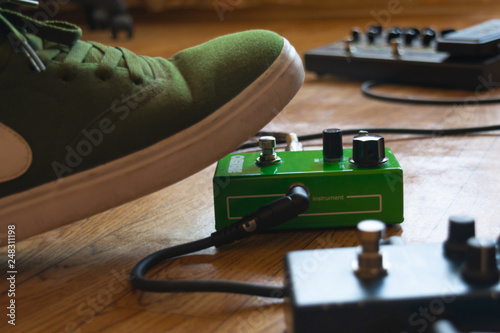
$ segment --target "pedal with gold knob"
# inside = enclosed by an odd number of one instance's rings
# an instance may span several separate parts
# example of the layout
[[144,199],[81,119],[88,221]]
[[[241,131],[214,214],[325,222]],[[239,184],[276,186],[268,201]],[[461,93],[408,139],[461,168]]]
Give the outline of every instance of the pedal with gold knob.
[[371,220],[363,221],[358,224],[359,247],[296,251],[288,253],[285,258],[285,274],[289,291],[286,311],[288,330],[297,333],[307,332],[368,333],[378,332],[397,333],[446,333],[469,332],[500,332],[500,279],[499,275],[500,257],[497,241],[474,238],[474,219],[467,216],[451,216],[449,222],[449,237],[444,243],[427,244],[383,245],[387,243],[383,238],[385,227],[383,222]]

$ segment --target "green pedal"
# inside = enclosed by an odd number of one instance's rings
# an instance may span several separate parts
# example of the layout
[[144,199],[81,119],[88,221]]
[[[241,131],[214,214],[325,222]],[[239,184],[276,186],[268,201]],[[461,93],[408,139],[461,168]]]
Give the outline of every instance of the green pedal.
[[391,150],[384,147],[383,137],[362,132],[353,138],[353,149],[343,149],[341,131],[336,129],[323,131],[323,150],[274,152],[275,141],[273,137],[261,137],[259,144],[262,149],[262,153],[242,153],[230,154],[219,161],[213,181],[216,231],[233,223],[262,206],[285,195],[290,186],[297,183],[305,185],[310,195],[310,205],[308,210],[296,218],[277,227],[276,229],[304,229],[354,226],[362,220],[375,219],[391,224],[403,222],[403,171]]

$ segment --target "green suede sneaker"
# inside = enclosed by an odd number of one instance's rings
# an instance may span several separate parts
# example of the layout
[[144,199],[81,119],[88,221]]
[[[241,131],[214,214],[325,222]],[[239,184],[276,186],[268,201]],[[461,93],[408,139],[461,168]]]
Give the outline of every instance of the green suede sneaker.
[[191,175],[226,155],[268,123],[294,96],[303,82],[304,72],[300,58],[288,41],[273,32],[257,30],[228,35],[180,52],[169,59],[140,57],[125,49],[105,46],[98,43],[80,41],[81,29],[68,23],[52,21],[43,23],[6,9],[0,9],[0,229],[5,231],[10,224],[16,225],[16,236],[18,240],[100,212],[160,189]]

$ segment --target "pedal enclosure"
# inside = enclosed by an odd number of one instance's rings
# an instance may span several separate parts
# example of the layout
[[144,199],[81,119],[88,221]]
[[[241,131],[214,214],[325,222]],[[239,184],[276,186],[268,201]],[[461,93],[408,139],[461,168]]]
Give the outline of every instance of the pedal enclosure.
[[296,218],[277,227],[281,229],[301,229],[354,226],[360,221],[366,219],[378,219],[390,224],[403,222],[403,170],[389,148],[385,148],[385,153],[388,158],[387,162],[375,168],[361,168],[349,162],[353,149],[344,149],[344,156],[340,162],[324,163],[322,150],[290,152],[278,152],[277,154],[283,161],[277,165],[259,167],[255,162],[260,153],[251,153],[231,154],[219,161],[213,181],[216,229],[220,230],[260,207],[284,195],[290,186],[297,183],[304,184],[310,192],[310,207],[305,213]]
[[404,49],[404,54],[398,57],[390,55],[390,46],[355,45],[357,51],[347,54],[343,48],[343,42],[336,42],[306,52],[304,56],[306,70],[314,72],[319,75],[330,74],[349,79],[361,81],[370,80],[379,80],[391,82],[414,84],[427,86],[457,88],[469,90],[490,90],[494,88],[494,84],[500,79],[500,56],[463,58],[464,57],[451,57],[445,52],[438,52],[430,48],[410,48]]
[[304,332],[367,333],[401,333],[430,332],[430,328],[436,320],[445,318],[451,320],[460,332],[500,332],[500,282],[491,286],[468,285],[460,276],[460,263],[450,261],[444,257],[442,244],[419,244],[417,245],[385,245],[381,247],[384,262],[388,270],[388,275],[376,280],[364,282],[354,275],[352,265],[356,258],[358,248],[310,250],[291,252],[286,255],[285,262],[287,285],[290,290],[290,295],[286,302],[287,331],[298,333]]
[[[401,36],[391,40],[399,43],[397,54],[394,53],[394,47],[388,40],[390,28],[382,31],[371,43],[365,34],[361,34],[357,40],[341,40],[307,51],[304,56],[305,68],[320,75],[329,74],[360,81],[375,80],[396,83],[403,83],[450,88],[457,88],[477,91],[494,89],[500,77],[500,56],[498,44],[500,37],[500,20],[491,20],[478,25],[441,36],[425,45],[421,38],[416,38],[407,45]],[[346,50],[346,41],[350,45]]]

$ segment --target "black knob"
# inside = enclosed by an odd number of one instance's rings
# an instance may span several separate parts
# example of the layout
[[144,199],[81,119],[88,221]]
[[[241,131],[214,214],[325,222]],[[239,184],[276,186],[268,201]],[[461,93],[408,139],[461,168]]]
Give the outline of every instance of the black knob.
[[360,131],[358,135],[354,137],[353,142],[353,155],[349,162],[356,164],[361,167],[374,167],[386,162],[388,159],[385,155],[385,149],[384,138],[380,136],[376,135],[369,134],[365,131]]
[[369,44],[373,44],[377,35],[376,33],[370,30],[367,32],[367,36],[368,42]]
[[420,32],[417,28],[408,28],[403,31],[403,36],[404,42],[406,46],[411,46],[411,45],[415,39],[419,36]]
[[497,265],[495,242],[484,239],[470,238],[467,242],[467,248],[465,265],[462,270],[462,276],[467,282],[475,284],[495,284],[499,282],[500,278],[500,271]]
[[457,215],[453,216],[450,216],[448,226],[448,237],[444,244],[444,252],[445,256],[451,259],[463,259],[465,256],[467,245],[467,240],[470,238],[475,236],[475,222],[473,218],[468,216],[462,215]]
[[325,129],[323,132],[323,156],[325,162],[337,162],[341,160],[343,156],[343,152],[342,131],[339,129]]
[[387,34],[387,42],[391,43],[389,42],[392,40],[398,38],[401,36],[402,30],[398,27],[394,27],[390,29]]
[[373,44],[375,40],[382,32],[382,27],[380,26],[370,26],[366,34],[368,39],[368,43]]
[[422,41],[423,46],[429,46],[432,41],[436,38],[436,34],[434,29],[430,28],[427,28],[423,30]]
[[358,28],[353,28],[351,31],[351,38],[353,42],[359,42],[360,38],[361,32]]

